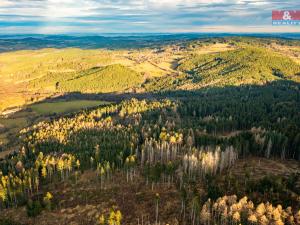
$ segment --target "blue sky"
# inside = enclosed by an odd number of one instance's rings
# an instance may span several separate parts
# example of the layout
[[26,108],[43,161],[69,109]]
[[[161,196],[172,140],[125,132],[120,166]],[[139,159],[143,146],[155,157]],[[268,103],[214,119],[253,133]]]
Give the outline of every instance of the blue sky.
[[267,0],[212,0],[208,1],[200,0],[0,0],[0,34],[31,33],[51,34],[70,33],[115,33],[148,32],[152,33],[159,32],[244,32],[300,32],[300,26],[271,26],[271,11],[284,9],[289,10],[300,9],[300,0],[287,0],[283,1],[277,0],[273,1]]

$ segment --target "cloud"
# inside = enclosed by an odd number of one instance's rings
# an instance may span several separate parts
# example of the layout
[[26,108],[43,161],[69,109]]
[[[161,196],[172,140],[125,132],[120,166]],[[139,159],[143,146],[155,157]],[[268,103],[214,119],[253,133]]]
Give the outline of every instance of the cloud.
[[188,32],[217,31],[224,32],[229,30],[233,30],[245,32],[273,32],[279,30],[282,32],[288,32],[299,31],[299,27],[271,27],[271,11],[275,9],[300,9],[300,4],[299,0],[287,0],[283,2],[278,0],[212,0],[208,1],[202,0],[62,0],[0,0],[0,25],[1,29],[0,33],[25,33],[29,32],[34,33],[81,33],[140,32]]

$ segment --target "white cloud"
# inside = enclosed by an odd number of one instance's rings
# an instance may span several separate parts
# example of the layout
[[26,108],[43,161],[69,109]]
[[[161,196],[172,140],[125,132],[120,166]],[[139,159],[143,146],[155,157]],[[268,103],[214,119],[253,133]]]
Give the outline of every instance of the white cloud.
[[264,33],[268,32],[281,33],[291,33],[300,32],[300,26],[296,27],[284,26],[201,26],[203,27],[185,29],[185,28],[180,29],[180,28],[176,29],[172,29],[171,32],[206,32],[227,33]]
[[[34,32],[96,32],[100,31],[109,32],[117,32],[128,31],[133,32],[137,29],[139,32],[143,28],[146,32],[190,31],[201,31],[206,30],[226,32],[230,30],[240,29],[244,31],[257,32],[257,31],[266,32],[291,30],[298,31],[300,26],[288,27],[271,27],[271,10],[282,7],[288,9],[300,9],[300,5],[299,0],[287,0],[281,3],[277,1],[267,0],[161,0],[0,0],[0,18],[1,32],[10,32],[13,26],[16,32],[21,32],[26,30],[30,27],[29,31]],[[264,28],[256,28],[257,24]]]
[[13,5],[13,3],[11,1],[7,0],[1,0],[0,3],[0,7],[8,7]]

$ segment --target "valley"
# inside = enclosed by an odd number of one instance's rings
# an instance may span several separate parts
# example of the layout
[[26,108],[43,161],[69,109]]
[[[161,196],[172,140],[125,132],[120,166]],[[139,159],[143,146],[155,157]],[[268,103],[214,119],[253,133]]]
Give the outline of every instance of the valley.
[[[3,48],[0,58],[0,109],[2,113],[0,123],[0,224],[30,225],[35,224],[159,225],[186,225],[233,224],[254,225],[282,224],[295,225],[300,223],[300,75],[300,40],[266,37],[229,36],[197,38],[192,36],[183,40],[171,40],[164,38],[135,38],[127,46],[121,40],[96,48],[91,37],[90,47],[80,48],[72,44],[52,46],[37,45],[32,49],[23,48],[7,51]],[[71,44],[82,39],[68,37]],[[30,45],[20,40],[23,46]]]

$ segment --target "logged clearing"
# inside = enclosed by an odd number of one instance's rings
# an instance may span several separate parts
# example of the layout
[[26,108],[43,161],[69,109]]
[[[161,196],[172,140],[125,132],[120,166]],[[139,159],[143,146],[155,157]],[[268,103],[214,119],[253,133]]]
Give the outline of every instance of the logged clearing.
[[126,182],[126,175],[123,173],[114,174],[114,180],[106,183],[104,189],[99,189],[100,183],[95,171],[85,171],[81,177],[84,178],[79,180],[75,188],[75,183],[71,181],[67,183],[54,185],[49,187],[49,191],[55,195],[58,207],[50,212],[45,212],[34,219],[27,217],[25,208],[21,208],[18,212],[12,209],[4,210],[3,215],[8,217],[12,216],[15,221],[22,221],[27,224],[40,224],[45,225],[58,224],[96,224],[97,219],[100,215],[109,213],[111,205],[118,207],[126,217],[123,218],[122,224],[136,225],[138,221],[149,221],[154,222],[152,218],[155,213],[155,196],[157,192],[162,196],[160,208],[160,221],[166,224],[178,224],[180,217],[177,212],[180,210],[180,194],[173,184],[171,185],[166,184],[155,185],[153,190],[151,190],[151,185],[145,185],[143,178],[138,175],[134,178],[134,182]]
[[[144,222],[150,222],[154,224],[155,207],[156,203],[155,196],[158,193],[161,197],[159,204],[159,220],[161,224],[180,224],[184,221],[181,220],[180,209],[181,204],[180,199],[181,194],[175,184],[163,183],[155,184],[152,191],[151,185],[146,183],[142,176],[138,172],[135,176],[133,181],[126,181],[126,174],[122,172],[114,175],[113,180],[106,182],[104,188],[100,189],[100,182],[95,171],[87,170],[81,176],[76,185],[74,179],[69,180],[68,182],[52,184],[47,187],[47,191],[51,192],[56,197],[52,201],[56,203],[56,208],[50,212],[46,211],[43,212],[35,218],[28,218],[25,207],[21,208],[17,211],[14,209],[7,209],[2,213],[6,217],[10,217],[29,225],[34,224],[49,225],[58,223],[61,224],[97,224],[97,219],[100,215],[109,213],[111,206],[117,206],[121,211],[124,216],[122,222],[123,224],[134,225]],[[244,169],[244,164],[255,168],[255,172],[262,175],[269,171],[275,175],[282,175],[283,171],[287,175],[299,170],[299,166],[296,161],[282,162],[255,157],[248,160],[244,159],[237,161],[236,165],[230,170],[234,175],[245,176]],[[203,184],[196,187],[200,193],[203,191]],[[260,162],[259,166],[255,167],[256,162]],[[292,165],[295,170],[288,168]],[[277,165],[273,169],[271,165]],[[286,169],[282,171],[278,168]]]
[[273,160],[264,158],[254,157],[247,157],[246,159],[242,159],[238,161],[238,162],[231,170],[232,173],[237,176],[241,177],[241,178],[245,176],[245,171],[249,171],[254,174],[253,179],[260,179],[267,175],[280,176],[287,176],[287,175],[300,172],[300,166],[298,162],[296,161],[291,160],[287,161],[283,160]]

